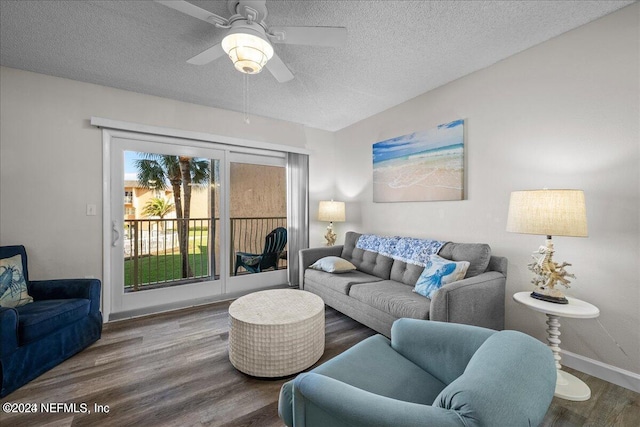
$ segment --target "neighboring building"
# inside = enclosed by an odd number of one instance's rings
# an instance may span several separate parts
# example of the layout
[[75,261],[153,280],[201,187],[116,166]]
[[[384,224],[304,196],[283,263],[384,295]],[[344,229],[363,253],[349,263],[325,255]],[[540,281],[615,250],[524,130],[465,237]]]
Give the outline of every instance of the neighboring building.
[[[153,198],[163,198],[167,199],[174,204],[173,191],[169,188],[162,190],[144,188],[139,184],[137,180],[124,180],[124,220],[139,219],[148,219],[140,213],[143,211],[145,205]],[[191,218],[208,218],[208,197],[207,192],[202,189],[193,189],[191,197]],[[175,210],[164,218],[176,218]]]
[[[231,181],[230,208],[231,218],[286,217],[286,182],[285,169],[281,167],[239,163],[232,163],[230,173]],[[149,219],[141,214],[145,206],[151,198],[163,197],[174,203],[173,192],[170,187],[162,190],[144,188],[135,180],[124,180],[124,220]],[[209,218],[210,197],[205,187],[197,187],[192,187],[191,200],[190,218]],[[215,218],[219,217],[219,203],[215,203]],[[166,216],[166,218],[176,218],[175,210]]]

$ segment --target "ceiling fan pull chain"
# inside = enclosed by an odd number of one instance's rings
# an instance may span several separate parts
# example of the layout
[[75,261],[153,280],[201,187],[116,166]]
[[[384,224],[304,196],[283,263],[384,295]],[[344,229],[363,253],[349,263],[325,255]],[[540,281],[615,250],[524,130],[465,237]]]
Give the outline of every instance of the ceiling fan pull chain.
[[247,110],[248,100],[248,74],[243,74],[243,107],[244,121],[246,124],[250,124],[250,121]]

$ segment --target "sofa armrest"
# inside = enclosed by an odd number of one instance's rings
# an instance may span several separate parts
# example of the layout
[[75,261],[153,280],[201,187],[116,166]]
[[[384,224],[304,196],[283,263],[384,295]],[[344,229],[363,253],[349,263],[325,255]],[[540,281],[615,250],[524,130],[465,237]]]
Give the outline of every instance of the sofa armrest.
[[18,313],[14,308],[0,307],[0,357],[4,357],[6,355],[11,353],[17,349],[18,345],[17,329],[18,325]]
[[329,377],[313,373],[305,373],[298,376],[293,382],[292,405],[292,419],[284,420],[288,426],[323,427],[332,426],[358,427],[381,426],[385,425],[398,427],[421,426],[460,427],[464,425],[458,416],[454,411],[432,406],[406,402],[374,394],[357,388]]
[[100,311],[101,283],[99,279],[59,279],[55,280],[51,280],[29,281],[28,286],[29,294],[36,300],[82,298],[91,300],[90,308],[90,312],[95,313]]
[[449,323],[427,320],[400,318],[393,323],[391,331],[391,347],[397,352],[432,375],[445,384],[449,384],[461,375],[465,370],[470,360],[480,346],[491,336],[497,332],[489,329],[454,323]]
[[431,320],[446,322],[452,322],[480,326],[497,330],[504,330],[505,302],[505,294],[506,278],[502,273],[491,271],[476,276],[451,283],[440,288],[434,295],[431,303],[429,316]]
[[321,258],[328,256],[340,256],[342,253],[343,245],[336,245],[338,246],[333,246],[313,248],[303,249],[299,251],[299,285],[300,289],[304,289],[304,275],[307,268]]

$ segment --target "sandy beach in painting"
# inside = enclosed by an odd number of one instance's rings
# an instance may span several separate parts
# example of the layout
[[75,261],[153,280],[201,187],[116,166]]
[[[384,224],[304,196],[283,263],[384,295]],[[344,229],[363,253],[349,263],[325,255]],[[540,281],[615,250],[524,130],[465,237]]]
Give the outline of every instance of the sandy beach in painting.
[[373,173],[374,189],[374,201],[379,202],[408,201],[457,200],[463,199],[463,147],[456,147],[439,151],[435,153],[428,153],[388,160],[375,165]]

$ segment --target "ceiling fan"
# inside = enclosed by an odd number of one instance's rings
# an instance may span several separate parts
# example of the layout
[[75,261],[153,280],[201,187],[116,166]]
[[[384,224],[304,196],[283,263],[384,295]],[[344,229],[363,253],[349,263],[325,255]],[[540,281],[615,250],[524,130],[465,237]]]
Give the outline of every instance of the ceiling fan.
[[233,15],[229,18],[219,16],[185,1],[166,1],[156,0],[156,2],[224,29],[228,30],[222,41],[188,60],[189,64],[202,65],[212,62],[226,53],[230,58],[238,71],[248,74],[257,74],[265,66],[279,82],[286,82],[294,78],[291,71],[274,51],[272,44],[292,44],[322,46],[339,46],[346,40],[347,30],[343,27],[300,27],[268,26],[265,22],[267,15],[266,0],[227,0],[228,11]]

